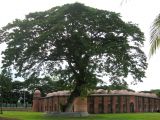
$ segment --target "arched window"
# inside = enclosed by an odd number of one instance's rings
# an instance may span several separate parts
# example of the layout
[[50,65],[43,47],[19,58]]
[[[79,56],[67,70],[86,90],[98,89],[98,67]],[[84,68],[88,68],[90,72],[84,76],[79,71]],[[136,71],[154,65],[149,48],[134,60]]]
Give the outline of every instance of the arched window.
[[130,112],[134,112],[134,103],[130,103]]
[[55,113],[57,110],[57,105],[55,103],[54,108]]
[[88,97],[88,112],[90,113],[94,113],[94,97]]
[[112,104],[108,104],[108,113],[112,113],[113,112],[112,108]]
[[99,111],[99,113],[103,113],[105,111],[103,110],[104,108],[103,104],[100,103],[98,107]]
[[120,113],[120,105],[118,104],[116,104],[116,113]]
[[127,108],[126,104],[123,104],[123,112],[126,113],[127,112]]

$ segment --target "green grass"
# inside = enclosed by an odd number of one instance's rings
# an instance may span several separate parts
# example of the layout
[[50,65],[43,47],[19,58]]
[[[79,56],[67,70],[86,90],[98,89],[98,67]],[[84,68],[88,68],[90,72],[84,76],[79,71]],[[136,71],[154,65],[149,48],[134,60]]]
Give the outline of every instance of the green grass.
[[6,111],[1,115],[0,116],[0,117],[17,118],[21,120],[160,120],[160,113],[137,113],[129,114],[131,113],[121,114],[94,114],[87,117],[55,117],[51,116],[53,117],[48,117],[43,114],[44,113],[32,112],[22,112],[10,111]]

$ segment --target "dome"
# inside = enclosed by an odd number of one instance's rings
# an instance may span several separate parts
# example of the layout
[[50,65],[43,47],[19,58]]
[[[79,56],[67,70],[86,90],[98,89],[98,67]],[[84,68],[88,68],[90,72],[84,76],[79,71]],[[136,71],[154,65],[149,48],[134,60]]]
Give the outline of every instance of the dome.
[[70,95],[70,92],[68,91],[58,91],[56,92],[48,93],[46,97],[57,96],[66,96]]
[[57,96],[57,92],[52,92],[52,94],[53,96]]
[[40,90],[35,90],[34,94],[41,94]]
[[71,93],[68,91],[58,91],[57,94],[62,96],[65,95],[69,95]]
[[48,97],[53,96],[53,93],[48,93],[46,97]]
[[97,94],[106,94],[106,90],[102,89],[99,89],[94,92]]
[[35,90],[34,95],[34,97],[41,97],[41,93],[40,90]]

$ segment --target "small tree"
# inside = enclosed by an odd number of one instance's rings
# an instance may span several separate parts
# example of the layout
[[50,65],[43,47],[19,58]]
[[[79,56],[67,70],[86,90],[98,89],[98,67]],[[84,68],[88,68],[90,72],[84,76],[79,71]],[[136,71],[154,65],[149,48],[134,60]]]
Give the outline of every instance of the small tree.
[[55,89],[56,85],[55,87],[56,82],[50,78],[48,77],[40,78],[30,77],[30,78],[24,81],[25,88],[30,92],[33,94],[36,88],[37,89],[41,91],[41,95],[43,96],[50,92],[54,91],[56,88]]
[[73,102],[76,97],[86,95],[88,91],[95,88],[101,77],[108,76],[112,82],[113,80],[122,81],[129,75],[133,77],[135,81],[141,81],[145,74],[144,70],[147,68],[146,57],[141,48],[143,44],[144,40],[143,34],[137,26],[131,23],[126,23],[121,20],[119,14],[112,12],[91,8],[78,3],[74,4],[67,4],[61,7],[55,7],[49,10],[42,12],[31,13],[23,20],[16,20],[12,23],[10,23],[1,30],[1,42],[7,42],[7,49],[3,53],[3,68],[10,70],[11,65],[18,71],[17,75],[25,77],[30,76],[39,76],[43,73],[51,76],[56,75],[71,89],[71,94],[68,99],[68,103],[66,106],[66,111],[69,111]]

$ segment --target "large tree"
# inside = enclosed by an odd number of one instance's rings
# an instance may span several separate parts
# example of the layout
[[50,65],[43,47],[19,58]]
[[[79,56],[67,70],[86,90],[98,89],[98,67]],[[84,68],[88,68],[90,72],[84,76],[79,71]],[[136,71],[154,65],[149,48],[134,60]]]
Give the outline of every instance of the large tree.
[[25,77],[30,76],[42,76],[45,74],[52,76],[57,75],[71,90],[71,94],[68,99],[68,103],[66,106],[66,111],[70,108],[75,98],[79,96],[86,95],[88,91],[94,88],[103,76],[107,76],[112,81],[122,81],[130,75],[136,81],[141,81],[145,74],[145,70],[147,66],[146,61],[146,57],[144,53],[141,49],[144,41],[144,35],[136,25],[131,23],[127,23],[121,20],[120,15],[116,13],[84,6],[83,4],[77,3],[73,4],[67,4],[60,7],[55,7],[47,11],[31,13],[23,20],[18,20],[18,19],[4,27],[1,31],[1,42],[7,42],[7,49],[3,53],[3,69],[10,70],[13,66],[17,71],[17,75]]

